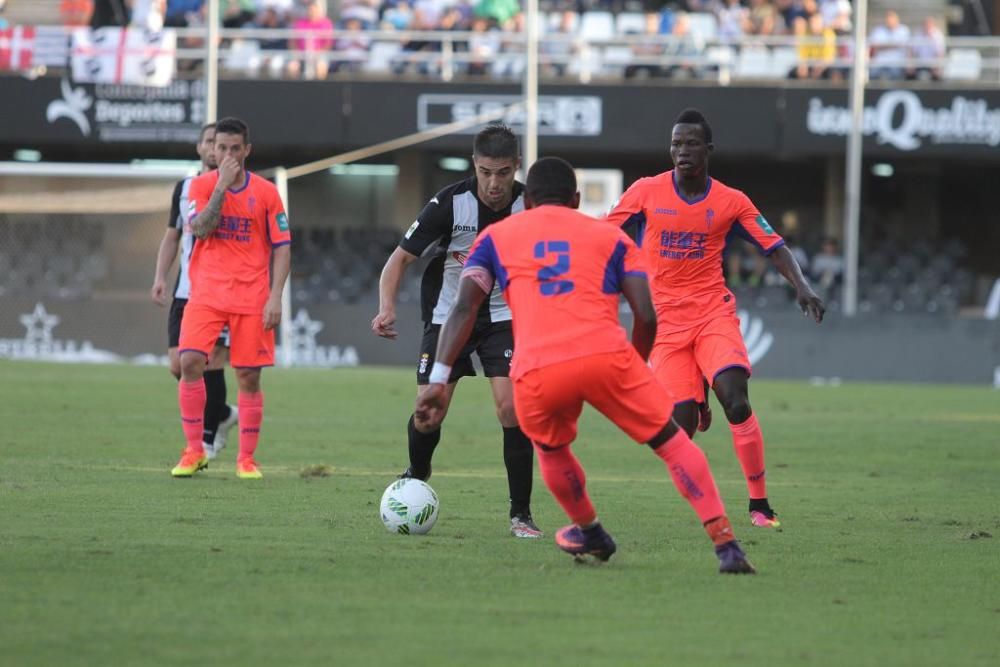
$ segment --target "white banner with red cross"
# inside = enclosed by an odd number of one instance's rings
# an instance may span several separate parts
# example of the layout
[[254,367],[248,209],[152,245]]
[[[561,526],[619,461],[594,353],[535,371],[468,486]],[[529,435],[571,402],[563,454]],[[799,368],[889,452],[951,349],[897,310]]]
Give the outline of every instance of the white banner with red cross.
[[0,30],[0,70],[25,71],[30,70],[33,65],[33,55],[35,47],[35,27],[16,26]]
[[73,82],[139,85],[165,87],[172,82],[176,69],[176,32],[172,30],[152,31],[135,28],[108,27],[96,29],[80,29],[73,32],[71,66]]

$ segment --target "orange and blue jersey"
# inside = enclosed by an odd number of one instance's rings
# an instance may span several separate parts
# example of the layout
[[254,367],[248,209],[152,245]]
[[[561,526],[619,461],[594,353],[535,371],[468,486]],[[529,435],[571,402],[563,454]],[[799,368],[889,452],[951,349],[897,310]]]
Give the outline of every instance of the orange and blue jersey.
[[637,226],[636,238],[652,274],[650,284],[661,332],[677,331],[695,327],[720,315],[736,313],[735,299],[725,285],[722,263],[725,245],[730,234],[744,238],[766,255],[783,245],[783,241],[744,193],[709,177],[705,193],[690,200],[679,191],[672,170],[655,176],[637,180],[624,194],[606,218],[619,227]]
[[[273,248],[291,243],[288,219],[276,187],[268,181],[247,171],[243,185],[227,190],[223,203],[218,226],[210,236],[195,243],[190,265],[191,289],[190,302],[209,306],[224,312],[238,314],[261,314],[270,292],[270,260]],[[218,181],[218,170],[201,175],[192,180],[189,189],[189,220],[193,220],[206,206]]]
[[477,239],[464,266],[463,277],[473,278],[488,294],[495,281],[503,291],[512,313],[515,344],[510,376],[516,378],[534,369],[589,355],[618,351],[629,347],[630,343],[618,317],[618,304],[623,280],[629,276],[647,276],[638,249],[623,231],[567,207],[544,205],[512,216],[487,228]]

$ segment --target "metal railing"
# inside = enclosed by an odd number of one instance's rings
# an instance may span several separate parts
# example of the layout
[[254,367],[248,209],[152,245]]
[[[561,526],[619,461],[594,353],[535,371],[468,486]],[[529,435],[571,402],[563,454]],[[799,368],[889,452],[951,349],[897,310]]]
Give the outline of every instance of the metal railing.
[[[268,78],[315,77],[315,62],[324,61],[331,77],[390,77],[407,76],[445,81],[468,77],[479,80],[520,81],[525,69],[526,34],[521,32],[416,31],[348,31],[341,29],[310,33],[288,29],[220,29],[219,62],[222,77]],[[582,82],[620,80],[634,76],[694,79],[726,85],[736,82],[771,81],[788,78],[797,67],[823,68],[834,78],[848,78],[853,62],[851,38],[838,38],[834,44],[835,58],[803,58],[800,50],[832,46],[826,40],[786,36],[748,36],[738,41],[710,39],[697,35],[680,39],[670,35],[628,35],[586,40],[575,34],[543,33],[538,43],[540,73],[543,78]],[[889,63],[880,62],[877,54],[869,62],[871,80],[883,75],[1000,86],[1000,38],[963,37],[948,39],[943,57],[929,58],[911,56]],[[206,57],[205,34],[202,28],[177,29],[178,45],[175,53],[178,78],[200,78]],[[331,42],[331,49],[303,50],[294,48],[294,44],[307,38]],[[49,66],[28,71],[29,77],[60,73],[61,68]],[[67,45],[67,67],[72,49]],[[303,65],[293,69],[288,63]]]

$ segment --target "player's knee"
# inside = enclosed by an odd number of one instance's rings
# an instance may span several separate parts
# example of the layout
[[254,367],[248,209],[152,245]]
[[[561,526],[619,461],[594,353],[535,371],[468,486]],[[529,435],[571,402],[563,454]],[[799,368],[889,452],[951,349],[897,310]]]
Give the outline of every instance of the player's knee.
[[740,395],[723,402],[723,407],[728,421],[732,424],[740,424],[747,420],[753,414],[747,395]]
[[240,392],[245,393],[256,393],[260,391],[260,369],[236,369],[236,377]]
[[496,413],[499,421],[504,428],[510,428],[518,426],[517,417],[512,399],[511,401],[502,401],[496,405]]
[[171,374],[176,378],[174,379],[180,380],[182,376],[182,372],[181,365],[179,359],[175,358],[170,360],[169,366],[169,370]]
[[179,362],[180,373],[184,380],[193,381],[200,379],[204,373],[206,363],[206,359],[203,355],[192,352],[188,352],[181,355]]

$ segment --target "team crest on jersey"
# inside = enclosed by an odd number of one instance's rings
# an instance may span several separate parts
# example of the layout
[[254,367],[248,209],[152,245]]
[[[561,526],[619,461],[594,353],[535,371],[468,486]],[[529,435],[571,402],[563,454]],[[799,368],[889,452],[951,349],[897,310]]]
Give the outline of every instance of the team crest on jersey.
[[705,219],[707,227],[710,231],[715,216],[715,212],[713,208],[708,208],[705,215]]
[[256,199],[253,195],[248,198],[248,205],[249,211],[252,217],[254,214],[254,210],[256,203]]
[[756,222],[758,225],[765,233],[770,235],[775,233],[774,229],[770,226],[766,219],[760,213],[756,218]]
[[423,353],[420,358],[418,369],[418,374],[423,375],[427,373],[427,369],[429,364],[430,357],[429,353]]
[[468,255],[465,253],[459,252],[455,251],[457,252],[452,252],[452,256],[459,264],[463,266],[466,262]]

